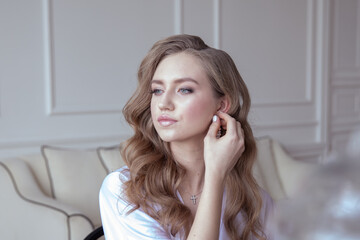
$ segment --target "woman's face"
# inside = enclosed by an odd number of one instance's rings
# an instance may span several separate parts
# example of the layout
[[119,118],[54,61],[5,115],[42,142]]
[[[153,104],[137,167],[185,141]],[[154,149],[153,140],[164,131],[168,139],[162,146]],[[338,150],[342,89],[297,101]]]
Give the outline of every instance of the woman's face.
[[152,97],[151,100],[151,115],[154,126],[160,137],[167,142],[180,142],[190,140],[203,140],[208,130],[209,125],[213,116],[221,106],[221,99],[216,98],[207,76],[203,68],[199,59],[188,53],[178,53],[165,57],[159,64],[154,74],[151,84]]

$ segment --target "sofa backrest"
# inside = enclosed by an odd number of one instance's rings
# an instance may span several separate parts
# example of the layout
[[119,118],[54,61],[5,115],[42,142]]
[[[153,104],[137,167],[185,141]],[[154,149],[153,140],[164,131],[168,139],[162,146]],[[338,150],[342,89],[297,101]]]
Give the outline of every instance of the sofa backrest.
[[313,171],[317,169],[319,165],[315,162],[306,162],[292,158],[277,141],[268,137],[263,137],[256,140],[258,151],[257,161],[256,159],[253,170],[254,175],[260,186],[268,192],[275,201],[283,199],[290,199],[296,197],[304,182],[311,175]]
[[32,155],[29,155],[17,157],[20,159],[24,161],[25,161],[33,175],[38,185],[42,191],[46,196],[51,197],[51,186],[49,180],[49,175],[46,167],[44,157],[40,154],[36,154]]
[[62,202],[76,207],[88,216],[96,226],[101,224],[98,202],[98,194],[103,180],[109,172],[117,169],[123,165],[120,155],[120,147],[118,146],[85,150],[68,149],[42,146],[42,154],[45,160],[46,167],[48,171],[52,197]]
[[282,181],[279,175],[278,167],[277,166],[273,146],[273,140],[269,138],[263,137],[265,138],[260,138],[256,140],[257,150],[257,156],[253,168],[253,174],[258,183],[263,189],[267,191],[274,200],[282,199],[287,197],[286,193],[284,189]]
[[[124,165],[120,152],[121,145],[111,147],[100,147],[96,149],[81,150],[43,146],[42,149],[42,154],[21,157],[29,166],[38,184],[43,192],[47,195],[72,206],[76,207],[89,217],[95,225],[101,225],[98,203],[98,193],[102,182],[106,175],[112,171],[116,170]],[[287,191],[292,187],[288,183],[284,183],[289,174],[286,169],[282,169],[282,166],[290,166],[294,160],[286,154],[276,142],[269,138],[261,138],[256,140],[258,152],[256,160],[253,169],[253,173],[260,186],[268,192],[274,200],[278,200],[288,197]]]
[[61,202],[75,207],[88,216],[95,226],[101,224],[98,203],[98,195],[101,184],[106,175],[112,171],[116,170],[124,165],[120,153],[120,145],[110,147],[99,147],[95,149],[83,149],[61,148],[49,146],[43,146],[41,149],[41,154],[24,156],[20,157],[29,167],[38,185],[44,194]]

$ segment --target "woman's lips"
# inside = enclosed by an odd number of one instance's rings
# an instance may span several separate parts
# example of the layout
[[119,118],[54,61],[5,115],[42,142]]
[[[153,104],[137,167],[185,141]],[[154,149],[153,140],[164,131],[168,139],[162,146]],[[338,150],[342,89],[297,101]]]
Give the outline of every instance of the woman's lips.
[[176,120],[171,118],[167,116],[160,116],[157,120],[160,125],[164,127],[170,126],[171,125],[177,122]]

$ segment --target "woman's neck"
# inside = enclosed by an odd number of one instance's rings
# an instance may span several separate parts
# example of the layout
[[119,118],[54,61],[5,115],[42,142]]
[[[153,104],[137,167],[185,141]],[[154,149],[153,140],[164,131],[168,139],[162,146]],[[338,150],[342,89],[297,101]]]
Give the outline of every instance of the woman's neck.
[[201,191],[203,186],[205,169],[203,147],[203,140],[199,144],[187,143],[171,143],[170,145],[173,156],[175,160],[185,168],[186,174],[180,185],[181,190],[190,194],[196,194]]

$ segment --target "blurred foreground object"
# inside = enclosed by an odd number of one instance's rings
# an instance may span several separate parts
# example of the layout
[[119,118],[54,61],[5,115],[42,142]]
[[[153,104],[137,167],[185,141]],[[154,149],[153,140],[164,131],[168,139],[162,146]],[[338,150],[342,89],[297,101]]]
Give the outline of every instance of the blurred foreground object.
[[342,156],[337,156],[334,160],[327,164],[319,166],[307,179],[298,193],[297,197],[290,201],[279,202],[275,215],[276,221],[277,236],[276,239],[281,240],[295,239],[296,240],[334,240],[332,239],[351,240],[360,239],[360,131],[350,140],[347,153]]

